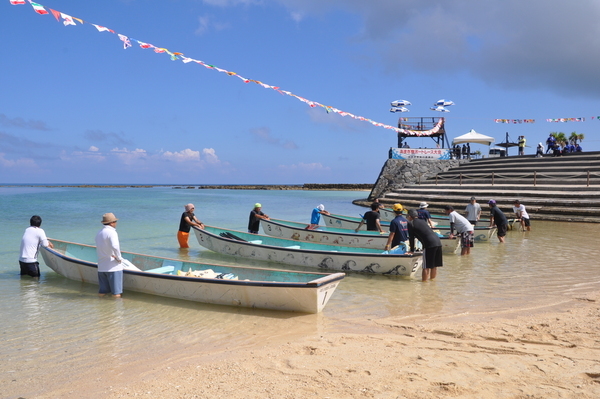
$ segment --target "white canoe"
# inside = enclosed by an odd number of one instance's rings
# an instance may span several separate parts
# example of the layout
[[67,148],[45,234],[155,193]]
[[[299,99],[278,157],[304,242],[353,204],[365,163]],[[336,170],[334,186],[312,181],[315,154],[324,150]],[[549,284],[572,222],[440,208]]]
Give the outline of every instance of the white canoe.
[[[317,229],[311,230],[306,230],[306,224],[272,218],[260,220],[264,233],[270,236],[294,240],[347,246],[350,247],[379,249],[383,251],[388,240],[389,232],[382,234],[376,231],[359,230],[359,232],[346,229],[339,229],[332,227],[321,226]],[[460,246],[460,241],[456,238],[440,237],[444,254],[453,254],[457,253]]]
[[242,258],[276,262],[292,265],[315,268],[322,270],[337,270],[345,272],[358,272],[374,274],[412,276],[422,267],[422,254],[384,254],[381,249],[358,248],[284,239],[232,230],[228,230],[205,225],[205,229],[193,228],[200,245],[215,252]]
[[[327,227],[334,227],[334,228],[350,230],[354,231],[358,226],[362,219],[358,217],[353,217],[349,216],[332,214],[328,215],[323,214],[322,217]],[[474,231],[474,238],[476,242],[487,242],[493,237],[497,230],[496,227],[480,226],[475,226]],[[450,227],[437,225],[433,230],[445,237],[450,235]],[[382,228],[389,229],[389,222],[381,222]],[[360,230],[366,229],[365,223]]]
[[[318,313],[325,307],[339,283],[344,277],[344,273],[320,273],[237,266],[229,266],[191,262],[126,252],[122,252],[123,257],[141,270],[129,269],[124,270],[123,284],[125,291],[133,291],[167,297],[213,304],[313,313]],[[51,239],[55,249],[42,248],[41,252],[46,265],[60,275],[73,280],[94,284],[98,284],[96,247],[92,246]],[[213,270],[212,276],[220,276],[225,278],[212,278],[192,277],[177,275],[190,271]],[[227,279],[233,275],[238,279]]]

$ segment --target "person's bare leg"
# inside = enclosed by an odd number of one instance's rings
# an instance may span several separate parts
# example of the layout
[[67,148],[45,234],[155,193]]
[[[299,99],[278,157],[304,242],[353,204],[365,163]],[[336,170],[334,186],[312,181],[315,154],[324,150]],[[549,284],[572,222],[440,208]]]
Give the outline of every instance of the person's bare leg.
[[422,271],[422,280],[423,282],[428,280],[429,278],[430,273],[430,269],[426,268],[423,268]]
[[432,280],[436,277],[437,273],[437,267],[435,267],[431,269],[427,269],[430,270],[430,279]]

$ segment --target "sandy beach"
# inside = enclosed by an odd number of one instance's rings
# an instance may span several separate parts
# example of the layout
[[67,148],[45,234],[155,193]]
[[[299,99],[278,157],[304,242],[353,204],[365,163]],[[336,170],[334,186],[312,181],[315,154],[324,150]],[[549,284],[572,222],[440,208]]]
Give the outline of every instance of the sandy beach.
[[289,398],[311,397],[332,398],[600,398],[600,294],[585,294],[540,308],[512,310],[497,314],[459,315],[426,320],[392,317],[374,320],[364,320],[364,329],[378,333],[340,332],[267,342],[259,346],[232,349],[218,353],[211,353],[198,342],[184,348],[187,355],[176,360],[159,358],[152,364],[133,364],[110,370],[115,379],[92,378],[57,392],[48,393],[47,397],[80,397],[117,398]]

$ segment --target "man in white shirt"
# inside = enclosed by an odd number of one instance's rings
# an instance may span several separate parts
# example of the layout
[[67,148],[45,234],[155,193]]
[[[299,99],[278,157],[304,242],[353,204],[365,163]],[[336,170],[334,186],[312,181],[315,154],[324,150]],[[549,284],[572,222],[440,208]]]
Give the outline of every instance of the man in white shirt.
[[26,229],[21,241],[19,262],[20,266],[20,275],[28,275],[34,277],[40,277],[39,263],[37,260],[38,251],[40,246],[53,248],[53,244],[47,240],[44,230],[40,228],[42,221],[41,216],[35,215],[30,218],[30,226]]
[[450,226],[450,233],[449,237],[450,239],[454,238],[454,229],[456,229],[458,235],[461,239],[461,255],[470,255],[470,248],[474,246],[474,227],[466,218],[456,212],[452,206],[446,205],[444,209],[445,214],[449,216]]
[[517,219],[520,219],[520,223],[523,231],[528,230],[526,231],[531,231],[530,221],[529,216],[526,210],[524,205],[520,203],[520,200],[515,200],[514,203],[513,209]]
[[104,226],[97,234],[95,238],[98,261],[99,296],[103,296],[110,292],[117,298],[120,298],[123,290],[123,266],[118,235],[116,229],[117,222],[118,220],[113,213],[105,213],[101,222]]

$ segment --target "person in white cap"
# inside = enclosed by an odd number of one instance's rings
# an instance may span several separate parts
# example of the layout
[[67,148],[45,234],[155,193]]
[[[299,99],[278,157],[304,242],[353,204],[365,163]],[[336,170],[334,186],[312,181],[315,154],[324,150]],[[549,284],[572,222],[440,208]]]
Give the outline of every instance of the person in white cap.
[[262,207],[261,203],[256,203],[253,209],[250,213],[249,218],[248,228],[248,232],[254,234],[258,234],[260,226],[260,219],[269,219],[269,216],[265,214],[261,211]]
[[311,215],[311,219],[310,224],[305,228],[309,230],[310,230],[318,228],[319,226],[321,214],[330,215],[330,213],[329,212],[325,210],[325,208],[323,204],[319,204],[316,208],[314,208]]
[[178,241],[181,248],[189,248],[188,240],[190,231],[192,226],[200,227],[199,228],[204,230],[204,224],[194,215],[195,206],[190,203],[184,206],[185,211],[182,214],[180,220],[180,224],[177,236]]
[[123,266],[118,235],[116,229],[117,222],[118,220],[113,213],[104,213],[101,223],[105,226],[97,233],[95,238],[98,263],[99,296],[105,296],[108,292],[112,293],[114,297],[120,298],[123,290]]
[[426,208],[429,206],[427,202],[421,202],[418,211],[417,209],[418,217],[418,218],[426,221],[428,225],[432,228],[434,227],[433,222],[431,219],[431,216],[429,212]]

